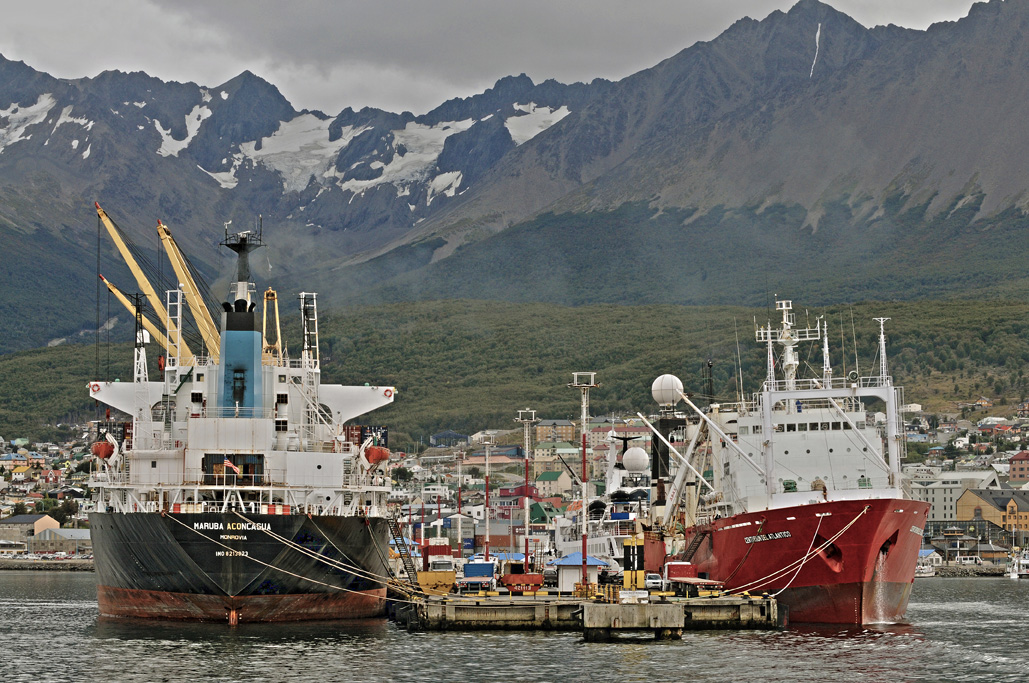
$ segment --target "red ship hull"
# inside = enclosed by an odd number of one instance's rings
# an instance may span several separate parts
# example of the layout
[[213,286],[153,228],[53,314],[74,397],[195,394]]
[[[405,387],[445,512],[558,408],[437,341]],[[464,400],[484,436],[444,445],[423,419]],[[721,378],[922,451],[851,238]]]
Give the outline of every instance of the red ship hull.
[[698,535],[703,535],[691,559],[702,576],[724,583],[726,590],[776,594],[779,602],[789,608],[789,621],[846,624],[891,623],[902,620],[908,603],[929,504],[900,498],[834,501],[740,514],[686,530],[687,548]]

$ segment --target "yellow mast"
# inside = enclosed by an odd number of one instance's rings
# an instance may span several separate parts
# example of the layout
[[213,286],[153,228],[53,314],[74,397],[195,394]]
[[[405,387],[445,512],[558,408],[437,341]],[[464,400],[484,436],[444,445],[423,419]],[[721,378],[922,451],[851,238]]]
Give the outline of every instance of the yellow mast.
[[162,222],[158,220],[157,230],[173,268],[182,286],[185,298],[206,346],[209,355],[214,363],[218,363],[220,351],[220,339],[217,327],[207,307],[204,303],[195,282],[181,253],[170,231]]
[[[143,293],[147,298],[159,319],[167,322],[169,336],[180,338],[180,347],[177,354],[182,364],[188,364],[192,362],[193,356],[186,343],[177,332],[174,324],[169,318],[166,310],[161,300],[149,282],[122,239],[110,218],[97,202],[94,203],[100,218],[137,282]],[[166,345],[169,355],[176,354],[174,347],[170,342]]]
[[[263,310],[262,333],[264,341],[263,348],[263,360],[274,365],[283,365],[285,346],[281,339],[280,323],[277,294],[270,286],[264,293],[264,306]],[[270,304],[273,308],[275,339],[274,343],[269,342],[268,316]]]
[[[144,327],[150,334],[152,338],[162,345],[166,352],[171,353],[169,340],[158,327],[145,316],[141,316]],[[137,315],[137,310],[133,302],[122,292],[102,275],[98,275],[109,290],[128,310],[134,317]]]

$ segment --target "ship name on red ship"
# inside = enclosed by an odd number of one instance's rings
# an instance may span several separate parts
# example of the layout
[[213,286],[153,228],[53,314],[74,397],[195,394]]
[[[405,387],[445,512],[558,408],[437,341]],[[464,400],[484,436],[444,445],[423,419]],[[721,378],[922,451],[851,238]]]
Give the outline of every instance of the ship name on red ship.
[[791,537],[791,531],[781,531],[745,537],[745,543],[749,544],[772,540],[777,540]]

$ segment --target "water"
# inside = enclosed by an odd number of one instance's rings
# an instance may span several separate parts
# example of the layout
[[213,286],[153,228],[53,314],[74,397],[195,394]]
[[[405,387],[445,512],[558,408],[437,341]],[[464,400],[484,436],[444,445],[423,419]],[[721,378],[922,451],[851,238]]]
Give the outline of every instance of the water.
[[648,639],[588,645],[575,633],[540,633],[502,632],[409,634],[384,621],[274,625],[183,624],[97,620],[94,577],[92,573],[0,571],[0,638],[4,652],[0,665],[1,681],[330,681],[585,681],[817,681],[821,683],[851,681],[1025,681],[1029,675],[1029,654],[1023,648],[1023,628],[1029,621],[1029,580],[919,578],[914,587],[907,624],[860,629],[799,627],[782,632],[688,632],[682,641],[656,643]]

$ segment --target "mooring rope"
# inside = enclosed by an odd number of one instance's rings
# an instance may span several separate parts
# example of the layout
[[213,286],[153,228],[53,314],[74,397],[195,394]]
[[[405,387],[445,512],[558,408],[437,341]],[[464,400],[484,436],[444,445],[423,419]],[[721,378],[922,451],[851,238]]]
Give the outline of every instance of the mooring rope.
[[[787,573],[796,566],[802,567],[809,560],[831,545],[853,526],[871,507],[866,505],[859,513],[838,532],[819,546],[793,562],[765,576],[726,592],[730,594],[737,594],[762,587]],[[822,520],[820,516],[819,527]],[[815,535],[817,538],[817,528]]]
[[[365,592],[347,588],[327,583],[280,568],[251,556],[247,555],[242,557],[273,570],[303,580],[338,591],[352,593],[360,595],[367,596]],[[187,529],[201,536],[210,542],[227,550],[234,551],[237,549],[213,539],[170,515],[166,516]],[[415,600],[392,600],[395,602],[405,602],[411,604],[416,604]],[[330,558],[323,558],[324,561],[331,561]]]

